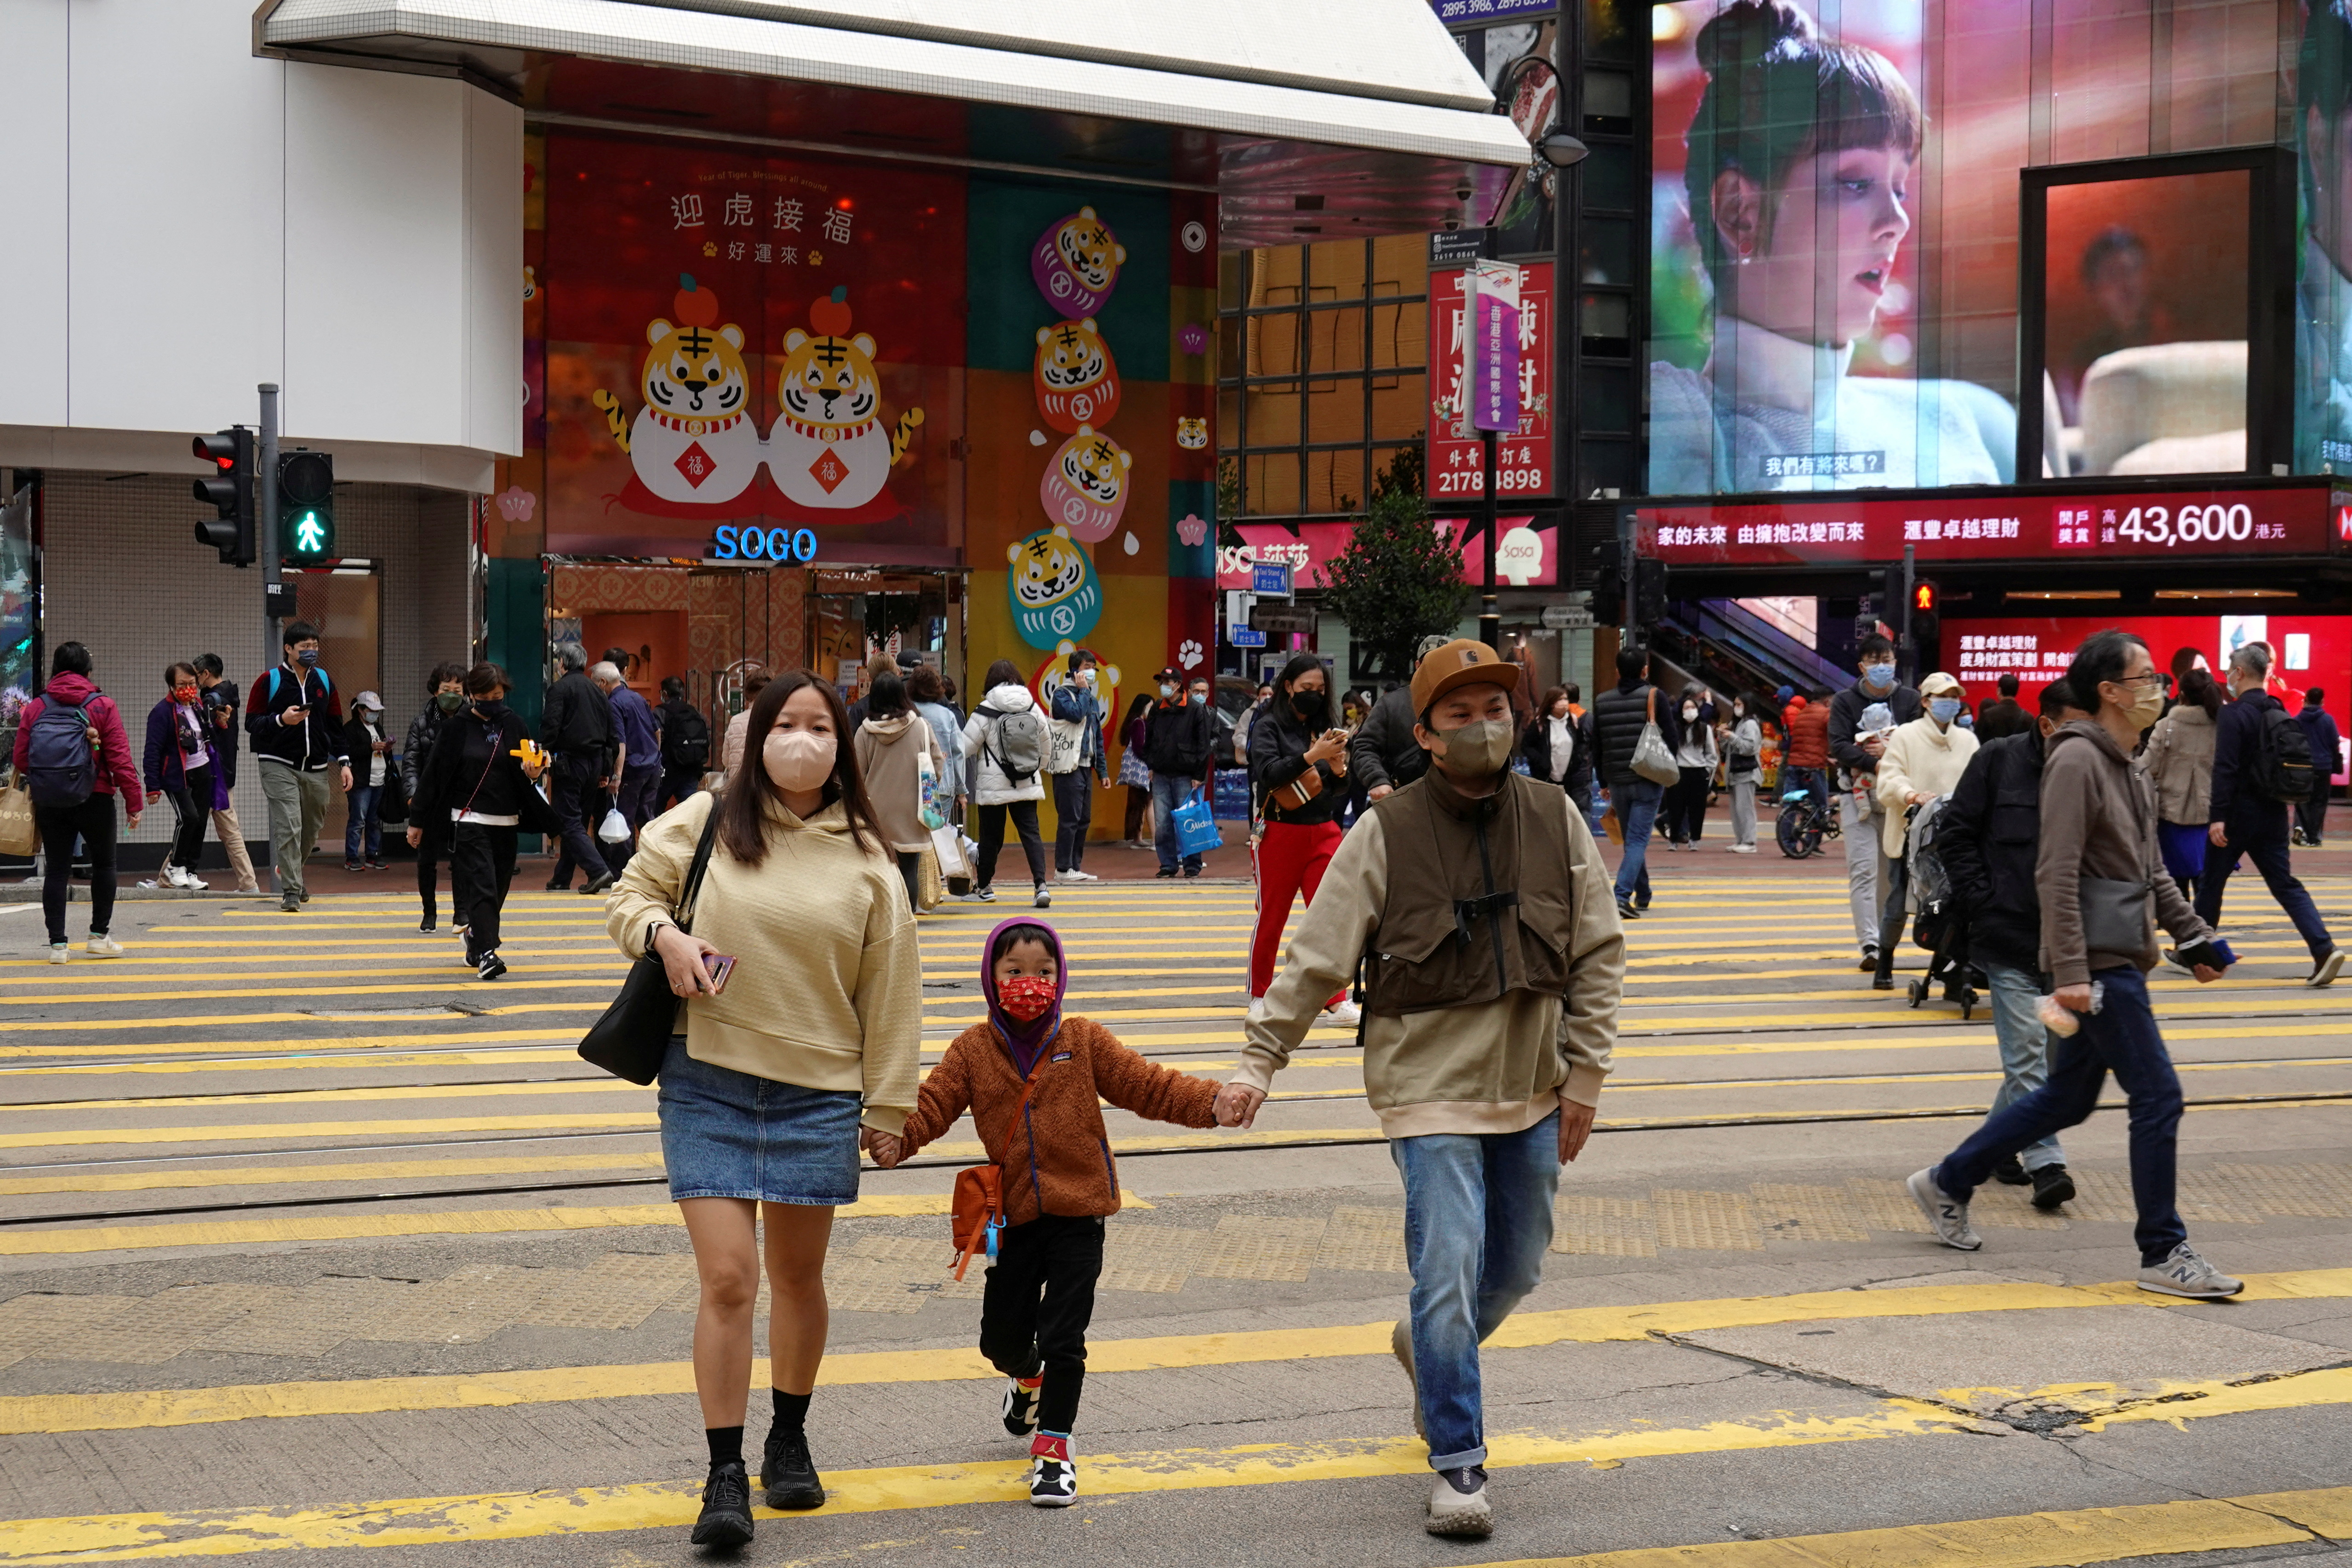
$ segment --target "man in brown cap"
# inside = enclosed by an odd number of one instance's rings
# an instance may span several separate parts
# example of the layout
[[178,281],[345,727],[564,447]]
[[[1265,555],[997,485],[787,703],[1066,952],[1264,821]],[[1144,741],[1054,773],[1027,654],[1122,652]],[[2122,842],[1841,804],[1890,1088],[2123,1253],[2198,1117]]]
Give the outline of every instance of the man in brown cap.
[[1437,1535],[1486,1536],[1493,1525],[1485,1480],[1478,1348],[1537,1282],[1550,1239],[1559,1168],[1583,1148],[1610,1060],[1623,974],[1623,938],[1601,854],[1582,817],[1562,789],[1515,773],[1509,766],[1516,732],[1510,699],[1521,671],[1486,644],[1464,638],[1426,654],[1412,681],[1416,738],[1433,764],[1421,778],[1372,805],[1344,839],[1291,943],[1285,968],[1250,1010],[1240,1069],[1217,1096],[1222,1124],[1249,1126],[1271,1082],[1336,991],[1360,970],[1362,1076],[1405,1185],[1407,1259],[1413,1279],[1409,1322],[1397,1325],[1391,1346],[1415,1384],[1415,1418],[1438,1474],[1424,1526]]

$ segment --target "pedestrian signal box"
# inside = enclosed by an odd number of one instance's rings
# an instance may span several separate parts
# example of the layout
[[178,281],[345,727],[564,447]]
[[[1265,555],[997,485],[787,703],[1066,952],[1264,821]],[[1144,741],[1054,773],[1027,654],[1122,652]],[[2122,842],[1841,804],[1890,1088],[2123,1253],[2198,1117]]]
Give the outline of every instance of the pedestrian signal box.
[[336,555],[332,455],[299,448],[280,454],[278,470],[279,546],[288,557],[316,559]]

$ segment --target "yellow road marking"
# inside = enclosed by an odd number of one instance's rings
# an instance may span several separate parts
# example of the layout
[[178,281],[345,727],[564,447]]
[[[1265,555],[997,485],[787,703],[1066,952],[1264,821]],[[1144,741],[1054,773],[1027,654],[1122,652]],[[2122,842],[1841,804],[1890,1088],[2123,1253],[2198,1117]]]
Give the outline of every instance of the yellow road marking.
[[[0,1397],[0,1436],[186,1426],[249,1419],[503,1406],[685,1393],[694,1388],[690,1361],[518,1370],[479,1374],[267,1383],[209,1388]],[[2196,1304],[2140,1291],[2128,1281],[2074,1288],[2019,1282],[1972,1283],[1521,1312],[1509,1319],[1493,1346],[1516,1349],[1642,1340],[1652,1336],[1779,1323],[2137,1305],[2159,1308]],[[1090,1375],[1390,1354],[1391,1322],[1381,1322],[1312,1328],[1089,1341]],[[842,1385],[991,1380],[1000,1375],[976,1351],[959,1349],[831,1354],[821,1364],[819,1384]],[[2220,1383],[2168,1389],[2203,1413],[2311,1405],[2316,1383],[2288,1390],[2283,1379],[2241,1388]],[[2352,1296],[2352,1269],[2249,1276],[2244,1300],[2316,1300]],[[761,1362],[751,1371],[754,1385],[766,1375]],[[2343,1402],[2340,1389],[2323,1402]]]
[[0,1178],[0,1196],[80,1192],[112,1192],[335,1182],[436,1179],[498,1175],[526,1175],[568,1171],[662,1169],[664,1161],[658,1150],[592,1155],[373,1162],[328,1165],[98,1172]]

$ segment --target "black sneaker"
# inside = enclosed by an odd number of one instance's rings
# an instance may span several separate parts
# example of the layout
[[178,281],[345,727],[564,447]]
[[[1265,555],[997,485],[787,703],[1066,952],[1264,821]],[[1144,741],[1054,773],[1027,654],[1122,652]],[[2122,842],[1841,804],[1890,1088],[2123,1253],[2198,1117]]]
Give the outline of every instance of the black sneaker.
[[2025,1170],[2017,1155],[2011,1155],[1993,1166],[1991,1174],[1996,1181],[2007,1186],[2027,1186],[2032,1179]]
[[544,890],[550,892],[569,891],[570,883],[568,878],[561,881],[551,880],[544,884]]
[[1179,873],[1175,868],[1170,867],[1164,867],[1157,870],[1156,876],[1160,879],[1175,879]]
[[436,917],[432,915],[425,915],[422,919],[418,927],[420,933],[428,934],[437,932],[437,922]]
[[2036,1208],[2044,1212],[2054,1211],[2076,1197],[2076,1190],[2065,1166],[2062,1164],[2042,1167],[2030,1174],[2033,1190],[2032,1201]]
[[822,1507],[826,1498],[814,1464],[803,1431],[780,1431],[772,1426],[766,1439],[761,1474],[766,1506],[780,1510],[805,1510]]
[[608,870],[604,874],[590,881],[579,890],[582,895],[600,894],[609,889],[618,879],[617,873]]
[[1874,974],[1870,988],[1876,991],[1891,991],[1894,988],[1894,982],[1891,974]]
[[1618,912],[1622,920],[1637,920],[1642,917],[1641,911],[1630,903],[1621,901],[1618,905]]
[[1878,949],[1875,945],[1864,945],[1858,967],[1863,972],[1874,972],[1877,967]]
[[693,1545],[734,1548],[748,1544],[754,1536],[748,1482],[743,1466],[739,1459],[711,1467],[703,1496],[703,1508],[689,1537]]
[[1203,867],[1187,867],[1184,872],[1184,877],[1188,880],[1197,879],[1203,874]]
[[481,955],[477,965],[478,977],[484,981],[494,980],[507,972],[507,967],[494,949]]

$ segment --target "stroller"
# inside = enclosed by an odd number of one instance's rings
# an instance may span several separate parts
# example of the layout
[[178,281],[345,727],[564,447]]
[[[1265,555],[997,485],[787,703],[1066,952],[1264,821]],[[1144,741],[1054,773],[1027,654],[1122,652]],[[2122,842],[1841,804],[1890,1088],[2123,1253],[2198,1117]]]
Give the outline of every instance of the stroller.
[[1980,997],[1977,987],[1986,983],[1969,960],[1967,922],[1954,897],[1952,885],[1936,845],[1944,798],[1940,796],[1906,812],[1906,861],[1907,881],[1914,907],[1913,936],[1918,946],[1931,953],[1927,973],[1907,983],[1911,1008],[1919,1008],[1937,986],[1943,987],[1943,999],[1959,1006],[1963,1020],[1969,1019]]

